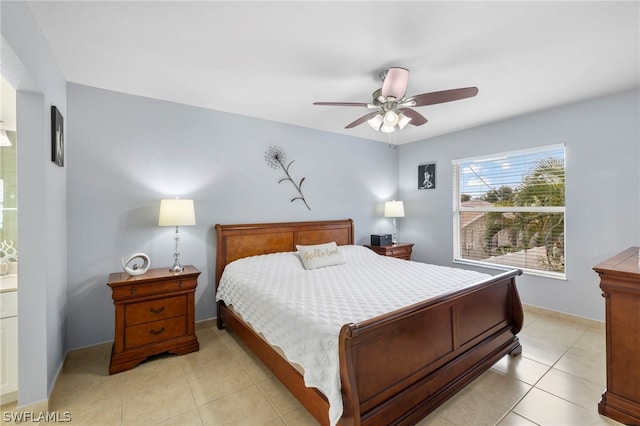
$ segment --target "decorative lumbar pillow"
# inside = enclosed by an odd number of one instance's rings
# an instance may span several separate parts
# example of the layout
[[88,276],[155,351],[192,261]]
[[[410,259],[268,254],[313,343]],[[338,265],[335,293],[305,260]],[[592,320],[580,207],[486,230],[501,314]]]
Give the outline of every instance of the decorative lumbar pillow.
[[344,264],[345,262],[335,242],[332,242],[323,244],[306,246],[298,245],[296,247],[305,269],[309,270],[324,267]]

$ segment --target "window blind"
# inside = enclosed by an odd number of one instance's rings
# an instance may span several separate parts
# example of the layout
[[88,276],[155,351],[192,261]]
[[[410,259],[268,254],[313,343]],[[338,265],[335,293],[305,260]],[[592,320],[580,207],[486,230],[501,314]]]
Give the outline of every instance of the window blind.
[[565,187],[565,154],[563,145],[555,145],[536,149],[454,161],[454,259],[458,261],[518,267],[527,272],[564,277]]

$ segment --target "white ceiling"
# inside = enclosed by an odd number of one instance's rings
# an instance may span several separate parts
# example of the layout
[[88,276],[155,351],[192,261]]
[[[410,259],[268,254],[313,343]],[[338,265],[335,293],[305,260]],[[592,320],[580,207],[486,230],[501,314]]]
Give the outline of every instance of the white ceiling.
[[[28,2],[65,78],[70,82],[338,133],[401,144],[581,100],[640,87],[640,3],[636,1],[614,2],[536,2],[326,1],[197,1],[100,2],[96,1]],[[372,92],[382,85],[377,74],[391,65],[410,69],[408,95],[471,86],[480,88],[477,97],[449,103],[415,108],[430,120],[424,127],[411,126],[390,136],[374,132],[366,123],[345,131],[344,126],[370,111],[365,108],[313,106],[314,101],[370,102]]]

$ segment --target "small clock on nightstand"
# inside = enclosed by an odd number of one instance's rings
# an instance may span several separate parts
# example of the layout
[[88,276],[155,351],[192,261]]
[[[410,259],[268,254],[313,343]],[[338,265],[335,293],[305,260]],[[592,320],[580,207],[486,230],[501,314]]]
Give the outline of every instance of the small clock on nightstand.
[[386,245],[380,246],[366,245],[364,246],[368,248],[381,255],[386,256],[409,260],[411,259],[413,243],[398,243],[396,244]]

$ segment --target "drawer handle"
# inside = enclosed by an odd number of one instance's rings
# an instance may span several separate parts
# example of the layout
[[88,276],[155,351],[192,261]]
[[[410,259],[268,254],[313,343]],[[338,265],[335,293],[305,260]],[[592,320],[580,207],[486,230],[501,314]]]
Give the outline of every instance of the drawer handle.
[[165,310],[165,306],[163,306],[157,309],[155,309],[152,307],[150,308],[150,312],[154,314],[159,314]]
[[165,331],[165,327],[163,327],[159,330],[150,330],[150,333],[156,336],[159,335]]
[[179,285],[180,288],[184,287],[183,286],[183,282],[184,281],[180,280]]
[[132,295],[133,294],[136,294],[136,289],[135,287],[131,287],[130,291]]

